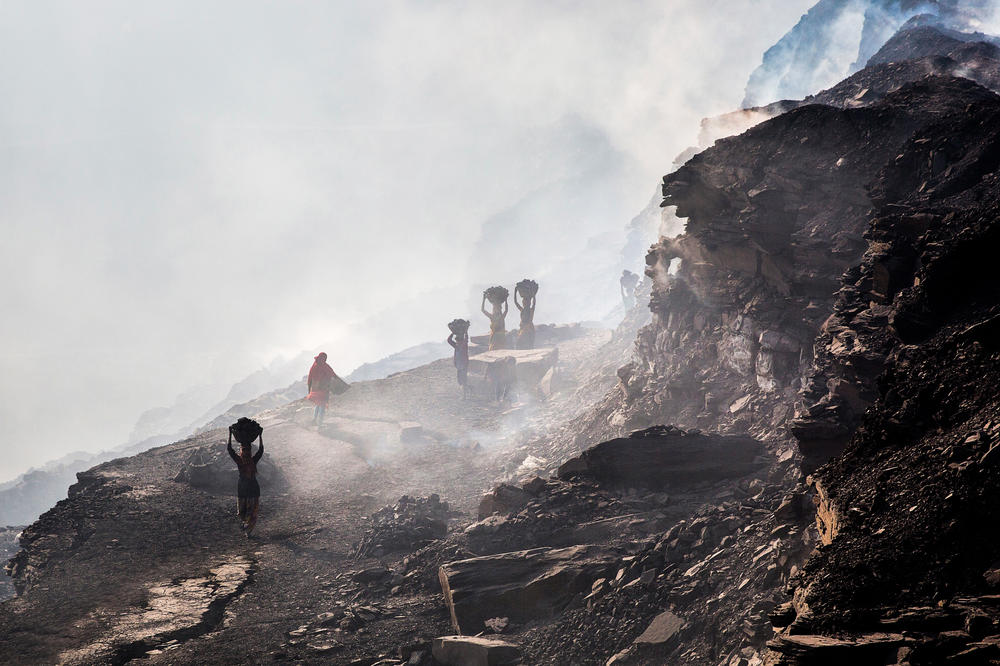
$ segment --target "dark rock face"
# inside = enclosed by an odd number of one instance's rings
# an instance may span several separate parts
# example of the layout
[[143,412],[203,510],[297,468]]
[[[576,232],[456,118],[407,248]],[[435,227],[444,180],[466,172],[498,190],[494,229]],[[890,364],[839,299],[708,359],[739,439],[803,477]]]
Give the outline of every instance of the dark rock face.
[[518,510],[528,503],[532,496],[527,490],[507,484],[502,484],[484,496],[480,503],[477,516],[481,519],[497,513],[508,513]]
[[[984,231],[986,241],[958,242],[952,236],[971,235],[976,227],[957,211],[977,204],[997,162],[995,130],[996,97],[972,105],[952,119],[943,119],[914,135],[901,152],[872,185],[872,196],[879,209],[866,236],[870,247],[860,265],[845,274],[833,315],[825,322],[816,344],[816,369],[804,395],[806,408],[791,426],[805,455],[818,463],[839,452],[859,424],[866,408],[876,397],[876,380],[900,343],[919,343],[971,299],[988,300],[996,279],[988,266],[992,255],[990,231]],[[926,266],[941,253],[941,243],[956,244],[955,253],[941,258],[930,286],[921,283]]]
[[490,618],[501,617],[520,623],[532,620],[548,618],[561,611],[577,597],[589,592],[594,581],[609,574],[619,561],[620,553],[604,546],[582,545],[559,549],[542,548],[474,558],[450,563],[440,568],[440,580],[455,630],[460,633],[477,633],[484,629],[484,622]]
[[525,504],[487,517],[463,530],[468,549],[479,555],[492,554],[541,547],[561,547],[593,543],[623,543],[636,539],[647,538],[689,514],[692,509],[691,500],[684,496],[669,496],[664,493],[647,494],[624,497],[612,487],[605,487],[591,479],[579,477],[568,481],[551,479],[544,483]]
[[[1000,483],[992,451],[1000,436],[1000,401],[994,388],[1000,377],[1000,349],[998,333],[1000,282],[993,260],[1000,248],[1000,171],[999,98],[990,98],[967,107],[964,112],[917,132],[871,187],[877,207],[866,236],[870,247],[858,269],[845,275],[836,310],[817,344],[820,375],[845,380],[849,389],[840,393],[861,398],[858,407],[838,411],[845,430],[860,424],[846,452],[815,472],[815,484],[819,494],[818,520],[825,547],[810,559],[796,587],[796,632],[840,630],[861,637],[887,628],[904,632],[909,663],[944,663],[949,659],[985,659],[1000,641],[1000,613],[994,604],[994,540]],[[812,651],[792,651],[784,637],[774,647],[785,659],[774,663],[811,663]],[[839,406],[828,392],[817,401]],[[952,632],[946,642],[938,632]],[[859,412],[870,401],[867,415]]]
[[[776,438],[812,368],[812,342],[834,307],[843,271],[861,259],[868,246],[864,238],[872,199],[867,186],[900,152],[916,132],[963,113],[968,105],[993,100],[994,94],[966,80],[934,77],[904,86],[868,107],[851,109],[811,106],[798,108],[704,151],[664,180],[665,203],[677,206],[677,214],[688,218],[686,235],[657,243],[647,258],[647,274],[655,281],[650,304],[654,321],[640,331],[635,347],[640,362],[622,377],[623,399],[617,408],[619,416],[605,414],[586,424],[608,435],[619,435],[607,425],[643,426],[656,421],[754,434],[759,439]],[[667,275],[666,268],[674,258],[682,259],[677,275]],[[825,438],[845,437],[847,433],[820,433]]]
[[567,461],[559,469],[559,478],[588,477],[607,487],[640,488],[651,490],[676,490],[695,484],[739,478],[750,474],[763,465],[755,459],[764,452],[761,444],[750,437],[706,435],[670,427],[655,427],[633,433],[629,437],[610,440],[589,449],[580,456]]

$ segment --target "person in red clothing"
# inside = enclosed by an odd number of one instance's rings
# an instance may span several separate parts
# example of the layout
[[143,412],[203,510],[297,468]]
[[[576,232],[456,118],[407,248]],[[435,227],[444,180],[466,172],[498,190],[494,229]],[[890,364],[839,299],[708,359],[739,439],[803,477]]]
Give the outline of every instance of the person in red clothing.
[[331,366],[327,364],[327,355],[324,351],[314,357],[314,362],[308,374],[307,385],[308,394],[307,399],[315,405],[313,424],[320,425],[322,421],[331,392],[336,386],[347,385],[336,374]]
[[[245,535],[249,537],[256,524],[259,510],[260,487],[256,478],[257,472],[257,464],[263,455],[264,449],[262,438],[262,429],[257,422],[242,416],[237,422],[229,427],[229,440],[227,446],[228,453],[239,469],[238,494],[238,514],[241,520]],[[234,435],[242,447],[238,455],[231,446]],[[259,438],[260,442],[259,450],[254,455],[252,451],[252,442]]]

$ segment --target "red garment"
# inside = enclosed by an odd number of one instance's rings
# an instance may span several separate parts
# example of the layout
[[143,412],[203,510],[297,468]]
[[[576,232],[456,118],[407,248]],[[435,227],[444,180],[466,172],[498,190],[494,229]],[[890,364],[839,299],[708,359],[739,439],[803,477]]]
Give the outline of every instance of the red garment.
[[325,359],[325,355],[320,355],[316,359],[309,372],[307,384],[309,392],[307,399],[317,405],[326,405],[329,399],[331,384],[336,375],[332,367],[327,364]]

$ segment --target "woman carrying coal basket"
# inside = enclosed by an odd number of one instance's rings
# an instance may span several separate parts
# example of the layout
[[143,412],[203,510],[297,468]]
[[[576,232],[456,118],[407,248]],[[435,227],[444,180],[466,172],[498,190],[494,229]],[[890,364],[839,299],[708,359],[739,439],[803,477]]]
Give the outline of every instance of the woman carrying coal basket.
[[457,380],[463,391],[463,397],[467,396],[468,388],[469,342],[468,330],[471,323],[467,320],[456,319],[448,324],[451,333],[447,339],[447,343],[454,348],[454,364],[457,370]]
[[[508,312],[508,299],[509,293],[507,289],[501,286],[494,286],[484,291],[481,312],[488,317],[490,321],[489,351],[506,348],[505,318]],[[492,306],[492,312],[486,310],[485,305],[488,299]]]
[[[262,427],[255,421],[242,416],[237,422],[229,427],[229,440],[227,446],[228,453],[237,465],[239,472],[238,489],[238,513],[245,534],[248,538],[256,525],[259,509],[260,488],[256,477],[257,465],[263,454]],[[239,454],[234,451],[231,440],[235,437],[242,447]],[[259,450],[252,455],[252,443],[259,438],[260,442]]]

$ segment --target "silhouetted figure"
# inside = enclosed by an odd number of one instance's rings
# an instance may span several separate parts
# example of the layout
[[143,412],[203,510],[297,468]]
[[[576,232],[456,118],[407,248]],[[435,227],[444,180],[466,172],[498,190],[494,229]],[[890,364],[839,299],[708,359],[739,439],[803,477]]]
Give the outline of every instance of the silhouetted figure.
[[332,367],[327,364],[327,355],[324,351],[314,357],[314,363],[310,369],[307,380],[308,400],[315,404],[313,424],[321,425],[330,396],[331,392],[339,394],[346,390],[347,384],[337,376]]
[[[514,295],[514,302],[521,315],[517,343],[517,349],[534,349],[535,329],[533,322],[538,286],[536,282],[528,278],[517,283]],[[521,297],[521,303],[517,302],[519,293]]]
[[[256,477],[257,465],[263,454],[262,428],[257,422],[242,416],[237,422],[229,427],[228,453],[237,465],[239,472],[239,478],[237,491],[238,499],[238,515],[242,522],[242,527],[246,536],[249,537],[257,521],[259,509],[260,488]],[[242,447],[239,454],[234,451],[231,440],[235,437]],[[260,445],[256,454],[251,453],[252,442],[260,438]]]
[[620,284],[622,300],[626,308],[632,308],[635,304],[635,291],[639,281],[639,276],[626,269],[624,270],[620,279]]
[[[508,301],[509,294],[508,290],[501,286],[495,286],[484,291],[481,312],[490,319],[490,328],[489,351],[506,348],[505,331],[505,318],[508,312]],[[488,299],[492,306],[492,312],[486,311],[485,304]]]
[[448,344],[454,348],[454,364],[457,370],[457,378],[458,384],[463,388],[463,395],[465,395],[468,389],[467,374],[469,362],[469,352],[468,348],[469,342],[468,330],[470,326],[470,321],[461,319],[456,319],[448,324],[451,333],[447,339]]

